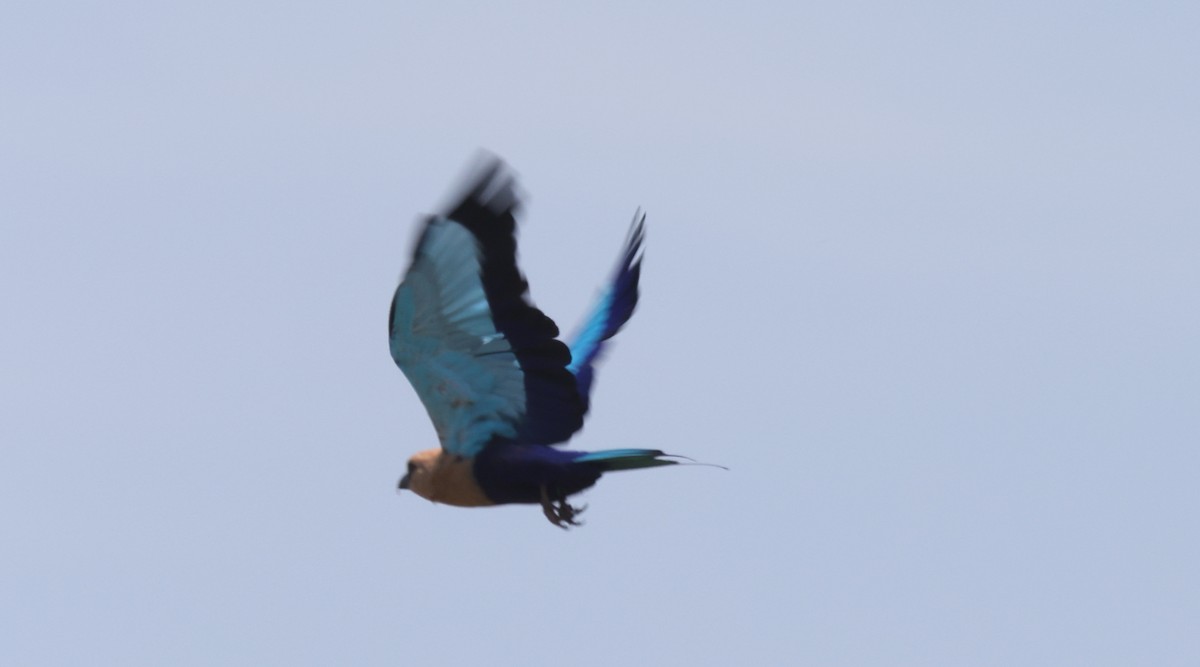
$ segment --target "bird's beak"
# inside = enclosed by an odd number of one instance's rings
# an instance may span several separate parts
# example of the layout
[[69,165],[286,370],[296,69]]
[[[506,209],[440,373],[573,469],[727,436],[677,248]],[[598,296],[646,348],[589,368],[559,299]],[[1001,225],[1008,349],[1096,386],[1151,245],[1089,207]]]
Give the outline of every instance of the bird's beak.
[[410,478],[408,474],[405,474],[399,481],[398,486],[398,490],[408,490],[409,488]]

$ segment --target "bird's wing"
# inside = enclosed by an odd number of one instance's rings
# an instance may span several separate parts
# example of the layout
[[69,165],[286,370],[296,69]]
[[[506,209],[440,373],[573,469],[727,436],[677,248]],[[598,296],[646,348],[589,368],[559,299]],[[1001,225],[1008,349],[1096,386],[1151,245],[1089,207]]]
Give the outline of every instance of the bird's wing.
[[609,282],[597,301],[589,317],[576,334],[570,345],[571,361],[568,369],[575,375],[578,390],[586,411],[594,372],[594,363],[602,352],[605,342],[617,333],[630,318],[636,306],[639,295],[639,282],[642,258],[641,251],[644,235],[645,215],[639,211],[634,217],[623,253]]
[[565,369],[571,358],[567,346],[555,339],[559,332],[555,323],[527,300],[528,284],[516,266],[515,215],[518,203],[511,177],[497,160],[482,171],[464,197],[448,214],[427,219],[410,266],[393,299],[389,320],[390,348],[393,359],[409,379],[430,415],[444,450],[454,454],[471,457],[495,438],[533,444],[553,444],[567,440],[582,424],[584,409],[573,375]]

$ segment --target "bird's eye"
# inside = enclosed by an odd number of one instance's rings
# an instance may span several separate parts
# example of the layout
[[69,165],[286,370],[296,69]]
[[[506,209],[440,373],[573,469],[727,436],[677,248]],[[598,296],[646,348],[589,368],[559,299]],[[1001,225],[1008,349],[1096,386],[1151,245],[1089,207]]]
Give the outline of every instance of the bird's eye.
[[407,472],[410,476],[415,472],[416,466],[414,462],[410,461],[407,464]]

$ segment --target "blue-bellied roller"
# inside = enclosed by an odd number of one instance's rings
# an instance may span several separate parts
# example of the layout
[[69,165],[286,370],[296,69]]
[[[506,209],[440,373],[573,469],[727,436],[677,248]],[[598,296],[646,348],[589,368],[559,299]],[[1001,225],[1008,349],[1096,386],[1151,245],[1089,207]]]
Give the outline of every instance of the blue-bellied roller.
[[637,305],[645,215],[636,214],[615,270],[588,317],[569,346],[558,339],[559,327],[528,300],[528,283],[517,267],[515,229],[520,206],[510,170],[497,159],[488,159],[468,181],[461,197],[443,214],[425,218],[410,265],[394,295],[389,315],[390,354],[413,386],[434,425],[441,446],[413,454],[398,485],[434,502],[469,507],[517,503],[540,504],[547,519],[562,529],[575,524],[582,509],[568,504],[568,498],[592,486],[606,472],[672,465],[679,459],[656,449],[615,449],[591,452],[556,449],[581,429],[588,406],[595,363],[605,344],[628,321]]

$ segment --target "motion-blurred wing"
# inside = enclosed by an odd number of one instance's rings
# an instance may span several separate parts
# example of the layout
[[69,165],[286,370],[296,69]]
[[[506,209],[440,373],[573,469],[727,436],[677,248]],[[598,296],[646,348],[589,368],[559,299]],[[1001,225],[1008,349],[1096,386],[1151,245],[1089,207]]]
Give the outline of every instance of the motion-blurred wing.
[[616,334],[630,318],[636,306],[639,295],[638,287],[641,265],[641,249],[644,237],[644,227],[645,215],[639,212],[635,216],[622,256],[610,281],[594,307],[591,314],[570,345],[571,361],[568,368],[575,376],[579,394],[586,410],[594,374],[594,363],[604,348],[604,342]]
[[584,409],[573,376],[565,369],[571,358],[568,348],[555,338],[559,333],[555,323],[527,301],[528,284],[516,267],[515,214],[518,204],[512,181],[498,161],[483,170],[466,195],[446,216],[427,219],[410,267],[395,294],[389,320],[390,348],[393,359],[411,382],[430,415],[444,450],[470,458],[496,437],[532,444],[552,444],[566,440],[581,426]]

